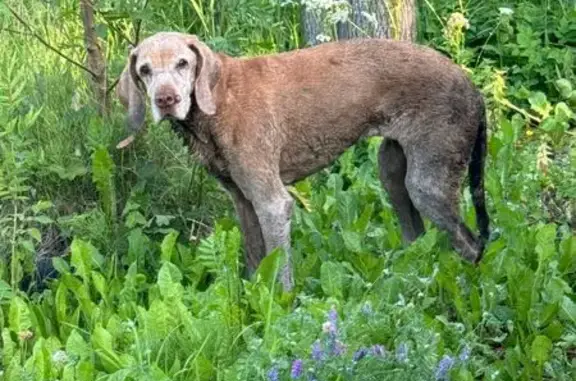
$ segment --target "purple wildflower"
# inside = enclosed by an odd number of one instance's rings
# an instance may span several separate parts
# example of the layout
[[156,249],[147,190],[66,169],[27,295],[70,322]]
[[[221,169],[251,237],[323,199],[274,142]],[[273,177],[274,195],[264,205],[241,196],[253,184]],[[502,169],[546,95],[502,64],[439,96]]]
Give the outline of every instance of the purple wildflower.
[[353,356],[353,361],[356,362],[357,362],[364,358],[368,353],[368,349],[362,347],[355,352]]
[[337,327],[338,319],[338,313],[335,306],[332,306],[332,307],[328,313],[328,321],[332,323],[335,326],[333,327]]
[[297,379],[302,375],[303,371],[303,361],[299,359],[293,361],[291,369],[291,378],[293,379]]
[[401,343],[398,347],[396,351],[396,357],[397,361],[402,362],[406,362],[408,358],[408,347],[405,343]]
[[385,356],[386,351],[385,350],[384,346],[377,344],[373,346],[372,347],[370,351],[372,354],[372,355],[381,357]]
[[335,356],[340,356],[346,353],[347,348],[345,344],[338,340],[336,340],[334,344],[333,352]]
[[329,320],[335,323],[338,319],[338,313],[335,305],[332,305],[331,309],[329,310],[328,315]]
[[328,334],[332,336],[336,336],[337,334],[337,329],[336,325],[329,321],[327,321],[323,324],[322,328],[323,332]]
[[471,351],[467,344],[466,344],[459,355],[459,359],[461,362],[465,362],[469,359]]
[[447,355],[446,355],[439,361],[437,369],[435,375],[436,380],[440,380],[445,381],[449,380],[449,372],[453,366],[455,362],[455,360],[451,357]]
[[279,371],[277,367],[275,365],[274,367],[270,369],[267,375],[268,375],[268,380],[271,381],[279,381]]
[[312,351],[311,356],[314,361],[322,361],[324,356],[324,355],[321,344],[319,340],[316,340],[312,346]]

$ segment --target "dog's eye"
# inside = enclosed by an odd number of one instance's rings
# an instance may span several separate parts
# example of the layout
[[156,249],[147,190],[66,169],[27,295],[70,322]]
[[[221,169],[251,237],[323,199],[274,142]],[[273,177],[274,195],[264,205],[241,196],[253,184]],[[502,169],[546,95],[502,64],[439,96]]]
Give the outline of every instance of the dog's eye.
[[151,74],[151,70],[149,66],[147,65],[143,65],[140,69],[140,75],[142,76],[146,76],[150,74]]
[[180,59],[177,64],[177,68],[180,69],[186,68],[188,66],[188,62],[184,59]]

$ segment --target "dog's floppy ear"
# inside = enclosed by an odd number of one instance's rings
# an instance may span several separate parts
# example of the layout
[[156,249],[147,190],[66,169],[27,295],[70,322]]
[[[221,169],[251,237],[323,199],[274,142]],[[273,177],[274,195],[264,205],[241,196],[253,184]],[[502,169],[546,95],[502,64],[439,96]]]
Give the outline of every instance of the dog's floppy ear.
[[145,94],[144,94],[140,84],[140,81],[137,75],[135,66],[137,58],[137,48],[134,48],[130,53],[127,63],[121,75],[118,85],[117,94],[121,102],[128,111],[127,125],[131,133],[136,133],[141,130],[145,120],[146,110]]
[[216,105],[213,90],[219,75],[220,67],[220,62],[217,56],[210,50],[208,46],[201,42],[196,36],[190,35],[186,41],[189,47],[196,53],[198,62],[197,63],[196,77],[194,91],[196,102],[200,110],[207,115],[214,115],[216,112]]

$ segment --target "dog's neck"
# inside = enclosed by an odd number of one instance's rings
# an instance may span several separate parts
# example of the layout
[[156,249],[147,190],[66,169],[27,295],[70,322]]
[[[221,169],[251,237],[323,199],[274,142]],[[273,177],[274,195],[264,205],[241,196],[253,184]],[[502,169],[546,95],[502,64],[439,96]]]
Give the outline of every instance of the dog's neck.
[[226,179],[228,176],[221,150],[212,133],[212,123],[214,123],[212,117],[205,116],[196,106],[192,106],[185,120],[170,120],[172,129],[182,138],[193,154],[197,155],[200,160],[206,167],[210,173],[220,179]]
[[212,141],[209,123],[201,112],[192,99],[192,105],[185,119],[181,120],[171,119],[170,121],[172,128],[177,134],[179,136],[183,138],[185,143],[188,144],[194,139],[203,144],[208,144]]

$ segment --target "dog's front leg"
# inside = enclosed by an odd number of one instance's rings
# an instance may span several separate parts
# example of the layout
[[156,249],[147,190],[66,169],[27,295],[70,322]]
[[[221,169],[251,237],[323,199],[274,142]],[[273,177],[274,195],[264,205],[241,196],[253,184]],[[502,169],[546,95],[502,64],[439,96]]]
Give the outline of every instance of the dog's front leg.
[[259,220],[262,231],[267,253],[277,248],[282,248],[286,256],[286,262],[281,271],[280,279],[283,285],[285,291],[291,291],[294,285],[292,270],[290,239],[290,229],[293,201],[288,192],[282,187],[283,192],[266,195],[259,199],[253,200],[254,207]]
[[286,256],[286,261],[281,270],[280,279],[285,291],[291,291],[294,285],[290,245],[290,228],[293,200],[279,177],[274,173],[279,173],[268,168],[257,168],[253,166],[246,165],[233,171],[233,179],[244,195],[252,204],[259,222],[267,254],[277,248],[283,249]]
[[245,252],[245,262],[247,275],[252,275],[266,254],[266,249],[258,217],[251,202],[245,197],[240,189],[232,181],[222,181],[224,186],[230,194],[234,203],[236,212],[239,220],[244,242]]

